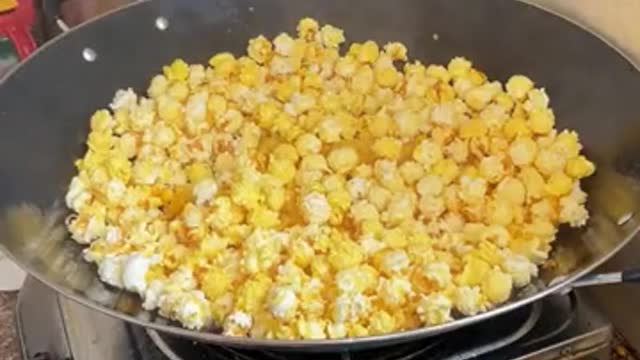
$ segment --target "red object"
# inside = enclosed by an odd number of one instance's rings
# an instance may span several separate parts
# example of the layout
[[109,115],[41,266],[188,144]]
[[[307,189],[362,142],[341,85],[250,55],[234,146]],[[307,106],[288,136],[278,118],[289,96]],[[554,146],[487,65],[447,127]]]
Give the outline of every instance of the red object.
[[18,0],[18,6],[14,9],[0,14],[0,35],[6,36],[12,43],[20,60],[22,60],[29,56],[36,48],[36,44],[30,32],[34,22],[35,17],[35,13],[33,4],[33,0]]

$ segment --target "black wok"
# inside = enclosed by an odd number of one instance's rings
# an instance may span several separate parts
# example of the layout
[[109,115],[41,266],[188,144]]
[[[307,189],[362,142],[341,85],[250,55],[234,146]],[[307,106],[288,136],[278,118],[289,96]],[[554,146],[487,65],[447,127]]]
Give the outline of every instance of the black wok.
[[[563,289],[614,254],[638,231],[640,200],[640,163],[636,161],[640,142],[640,72],[622,53],[601,39],[569,21],[523,3],[507,0],[354,0],[350,1],[330,0],[154,0],[134,4],[72,30],[44,46],[6,78],[0,86],[0,248],[27,271],[62,294],[85,305],[133,323],[200,341],[247,347],[294,348],[301,350],[324,350],[380,346],[443,333],[507,312]],[[591,219],[583,230],[560,232],[552,257],[556,266],[542,274],[534,284],[518,292],[510,302],[491,311],[434,327],[365,338],[309,341],[282,341],[227,337],[218,334],[186,330],[142,309],[138,297],[106,286],[98,280],[94,266],[83,262],[78,245],[69,240],[63,222],[65,212],[62,200],[74,171],[73,160],[82,155],[91,112],[108,104],[116,89],[130,86],[142,93],[151,76],[172,59],[180,56],[189,62],[204,63],[214,53],[221,51],[244,52],[247,40],[258,33],[273,36],[282,31],[293,31],[298,19],[307,15],[345,29],[349,40],[402,41],[410,50],[410,57],[429,63],[446,63],[452,56],[466,56],[491,77],[504,81],[512,73],[525,73],[547,89],[560,127],[577,129],[588,155],[599,166],[596,175],[586,182]]]

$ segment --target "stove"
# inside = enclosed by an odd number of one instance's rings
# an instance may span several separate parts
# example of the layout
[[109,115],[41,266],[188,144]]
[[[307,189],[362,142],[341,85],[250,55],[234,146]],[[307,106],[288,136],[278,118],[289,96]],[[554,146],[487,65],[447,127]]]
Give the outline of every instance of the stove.
[[578,291],[553,296],[529,306],[479,324],[436,337],[394,346],[354,352],[316,353],[279,352],[238,349],[208,344],[202,344],[145,329],[99,313],[60,296],[33,278],[28,278],[19,294],[16,317],[23,355],[25,360],[196,360],[251,360],[256,359],[279,360],[390,360],[435,359],[461,360],[472,359],[529,359],[534,360],[569,359],[580,358],[598,360],[611,359],[613,334],[613,326],[600,311],[589,301],[589,297]]

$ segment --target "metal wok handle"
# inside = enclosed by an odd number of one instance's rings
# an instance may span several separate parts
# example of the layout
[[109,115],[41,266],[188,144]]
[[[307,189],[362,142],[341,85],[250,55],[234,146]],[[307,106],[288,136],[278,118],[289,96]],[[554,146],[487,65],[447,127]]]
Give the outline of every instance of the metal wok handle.
[[569,285],[570,288],[576,288],[590,286],[595,286],[611,284],[628,283],[640,283],[640,269],[630,269],[619,272],[603,273],[586,275]]

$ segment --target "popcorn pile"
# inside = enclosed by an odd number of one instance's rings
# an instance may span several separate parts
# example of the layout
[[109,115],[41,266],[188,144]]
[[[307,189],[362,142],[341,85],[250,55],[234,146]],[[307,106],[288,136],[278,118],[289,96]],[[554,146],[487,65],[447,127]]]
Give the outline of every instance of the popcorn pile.
[[220,324],[227,335],[285,339],[319,339],[375,335],[452,321],[452,310],[470,316],[507,302],[513,289],[527,285],[548,256],[559,225],[582,226],[587,220],[586,195],[580,188],[580,179],[592,174],[596,167],[580,153],[581,146],[575,131],[556,131],[547,95],[525,76],[515,75],[504,85],[487,77],[464,58],[455,58],[446,66],[409,61],[403,44],[352,43],[344,56],[338,48],[345,40],[342,30],[306,18],[299,21],[297,39],[283,33],[271,41],[262,35],[248,41],[247,56],[218,53],[204,67],[176,60],[151,80],[147,98],[128,90],[118,90],[110,110],[99,110],[92,116],[86,156],[76,162],[78,173],[72,180],[65,201],[74,212],[67,225],[75,241],[88,245],[84,258],[97,264],[102,281],[140,294],[146,309],[155,310],[193,330]]

